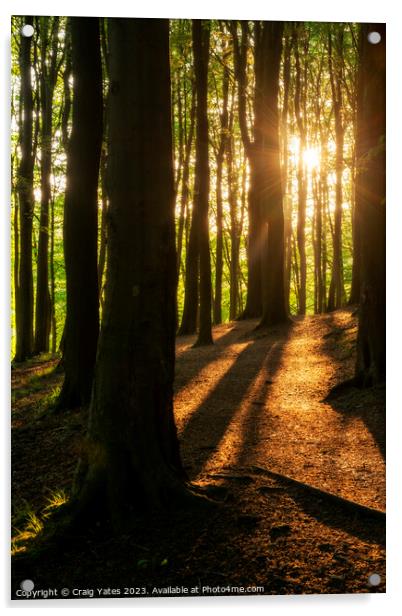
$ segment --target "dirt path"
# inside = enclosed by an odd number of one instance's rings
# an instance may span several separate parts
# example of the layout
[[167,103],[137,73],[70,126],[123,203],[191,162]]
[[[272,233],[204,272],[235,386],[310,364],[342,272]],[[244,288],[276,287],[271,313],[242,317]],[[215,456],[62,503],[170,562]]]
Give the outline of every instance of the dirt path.
[[289,328],[276,328],[265,335],[253,332],[255,324],[251,321],[219,326],[215,331],[216,346],[203,349],[191,349],[193,338],[179,338],[175,408],[184,457],[192,478],[202,480],[226,467],[241,468],[251,465],[261,466],[362,504],[385,510],[385,473],[383,428],[381,418],[381,391],[378,402],[371,392],[368,405],[366,393],[355,391],[353,396],[344,396],[336,408],[323,401],[331,386],[353,375],[356,322],[349,309],[332,314],[296,320]]
[[[350,390],[331,404],[322,400],[333,385],[352,376],[355,358],[356,320],[347,309],[328,315],[296,319],[290,326],[255,332],[256,321],[232,323],[214,328],[214,346],[192,349],[194,337],[181,337],[177,342],[175,410],[184,464],[191,479],[210,490],[210,496],[225,500],[211,515],[189,513],[138,520],[129,534],[113,537],[106,530],[94,530],[64,548],[62,560],[58,547],[53,555],[27,565],[13,561],[13,587],[18,589],[21,579],[35,579],[41,587],[63,586],[80,588],[138,586],[146,587],[183,585],[189,587],[204,585],[261,586],[266,594],[385,592],[384,520],[337,504],[316,492],[258,470],[267,469],[377,510],[385,509],[384,436],[384,390]],[[30,512],[40,515],[50,498],[62,490],[69,495],[87,419],[80,409],[60,415],[44,412],[47,401],[52,400],[62,381],[62,374],[51,372],[52,363],[33,363],[13,371],[13,433],[12,444],[13,526],[23,531],[16,543],[17,550],[29,550]],[[373,573],[382,578],[379,586],[369,585]]]

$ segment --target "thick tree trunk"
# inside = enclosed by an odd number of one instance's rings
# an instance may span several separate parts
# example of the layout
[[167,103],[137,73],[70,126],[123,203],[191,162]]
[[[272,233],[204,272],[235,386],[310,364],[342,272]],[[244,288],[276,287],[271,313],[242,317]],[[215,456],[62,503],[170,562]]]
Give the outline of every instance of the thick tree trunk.
[[208,105],[207,101],[208,87],[208,70],[210,27],[210,21],[193,20],[193,47],[197,102],[196,115],[196,152],[195,175],[195,206],[198,211],[198,230],[200,289],[199,331],[196,346],[212,344],[212,293],[208,214],[210,177],[208,147],[209,143],[208,124]]
[[[357,118],[358,126],[358,149],[360,156],[357,162],[356,191],[359,207],[359,216],[361,247],[361,285],[356,374],[357,381],[364,386],[380,383],[385,380],[385,265],[386,253],[385,238],[386,228],[385,197],[386,193],[385,174],[385,57],[386,39],[385,24],[363,24],[361,28],[360,64],[362,95],[363,104],[360,108]],[[372,31],[380,32],[381,42],[375,45],[370,43],[366,37]]]
[[279,323],[286,322],[288,318],[285,295],[285,251],[283,201],[281,177],[279,133],[279,117],[278,104],[280,67],[282,44],[283,22],[264,22],[262,28],[261,52],[263,65],[262,69],[263,75],[261,86],[261,92],[265,109],[264,119],[261,124],[262,132],[261,142],[262,148],[261,152],[263,163],[262,184],[259,193],[259,201],[263,219],[268,225],[268,241],[266,261],[263,268],[263,313],[260,326],[268,326]]
[[[20,104],[23,111],[20,136],[21,157],[18,172],[18,180],[20,240],[20,252],[16,309],[16,348],[15,361],[24,361],[32,355],[33,347],[33,283],[32,260],[32,232],[34,205],[33,182],[34,155],[33,150],[33,114],[34,104],[33,100],[31,72],[32,68],[31,55],[31,45],[32,37],[21,36],[19,61],[21,80]],[[33,17],[24,17],[23,24],[33,25]]]
[[175,344],[175,317],[176,262],[174,228],[174,196],[171,125],[168,21],[156,19],[109,19],[109,30],[111,58],[110,141],[109,172],[111,176],[109,250],[104,317],[101,332],[90,415],[87,454],[79,463],[72,510],[96,512],[97,520],[105,511],[116,527],[120,527],[136,512],[181,506],[190,493],[185,484],[173,414],[173,391]]
[[68,148],[67,179],[64,214],[64,246],[67,292],[67,312],[65,328],[64,357],[65,378],[59,400],[59,408],[69,408],[87,404],[90,399],[98,336],[99,322],[97,256],[97,195],[102,136],[102,76],[99,31],[99,20],[95,18],[70,18],[72,44],[72,69],[74,76],[74,89],[72,131]]

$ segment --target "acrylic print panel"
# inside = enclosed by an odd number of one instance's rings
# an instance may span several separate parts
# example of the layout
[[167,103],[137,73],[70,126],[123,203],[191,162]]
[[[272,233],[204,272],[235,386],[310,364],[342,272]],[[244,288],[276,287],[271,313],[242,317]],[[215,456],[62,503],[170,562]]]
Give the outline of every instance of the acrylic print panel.
[[385,272],[385,24],[15,16],[12,20],[12,322],[12,598],[17,600],[178,596],[372,593],[385,592]]

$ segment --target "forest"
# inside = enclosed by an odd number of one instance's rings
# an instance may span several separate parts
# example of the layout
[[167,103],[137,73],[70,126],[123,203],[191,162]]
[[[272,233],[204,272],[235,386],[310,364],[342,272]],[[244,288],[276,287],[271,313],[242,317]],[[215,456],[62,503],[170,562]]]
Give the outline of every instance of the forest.
[[[13,16],[11,24],[11,182],[12,598],[35,598],[30,580],[39,588],[69,589],[50,598],[104,597],[111,586],[122,596],[385,592],[385,24],[29,16]],[[103,587],[102,594],[73,592]]]

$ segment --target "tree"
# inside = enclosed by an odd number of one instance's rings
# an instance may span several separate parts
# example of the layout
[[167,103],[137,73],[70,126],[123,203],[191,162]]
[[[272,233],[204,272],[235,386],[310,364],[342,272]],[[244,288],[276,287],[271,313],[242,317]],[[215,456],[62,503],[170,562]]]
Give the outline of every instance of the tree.
[[[363,111],[363,97],[362,70],[355,70],[353,106],[354,116],[354,164],[353,173],[354,171],[353,184],[354,194],[352,216],[353,250],[352,278],[349,302],[350,305],[358,304],[360,299],[361,273],[361,266],[360,262],[361,256],[360,233],[360,210],[359,198],[357,191],[357,176],[356,161],[360,160],[361,156],[359,149],[361,145],[361,137],[358,133],[361,123],[357,118],[360,117]],[[360,29],[356,45],[360,50],[362,33],[362,29]]]
[[196,342],[196,346],[212,344],[212,321],[211,317],[212,297],[210,252],[209,239],[209,222],[208,215],[210,174],[208,149],[209,141],[208,114],[208,66],[210,35],[210,22],[206,20],[194,20],[192,29],[196,95],[197,99],[196,114],[196,151],[194,197],[194,207],[198,213],[198,232],[199,274],[200,312],[198,337]]
[[[297,178],[298,186],[298,206],[297,229],[297,244],[299,256],[298,310],[298,314],[304,315],[306,311],[306,286],[307,268],[305,236],[307,195],[306,174],[304,159],[304,153],[306,146],[306,133],[307,129],[306,106],[306,91],[307,85],[305,79],[302,79],[302,70],[300,59],[299,44],[300,32],[304,33],[304,42],[303,46],[304,56],[307,56],[308,42],[303,24],[295,24],[293,28],[293,46],[295,53],[295,66],[296,70],[295,83],[295,95],[294,104],[296,120],[299,132],[300,142],[298,156]],[[303,76],[305,76],[305,71],[303,71]]]
[[[222,322],[222,286],[223,264],[223,197],[222,192],[223,170],[223,165],[226,151],[228,147],[228,124],[229,120],[228,111],[229,83],[228,48],[224,43],[223,57],[222,84],[222,109],[220,113],[220,129],[219,144],[216,150],[216,223],[217,228],[216,245],[215,287],[215,293],[213,311],[214,319],[214,324],[218,324]],[[222,28],[221,33],[224,37],[225,33]]]
[[292,258],[292,206],[290,176],[288,172],[288,121],[290,101],[291,59],[291,55],[293,40],[289,27],[284,26],[284,36],[285,40],[282,78],[283,84],[283,98],[281,120],[281,131],[283,147],[282,166],[283,197],[284,201],[285,227],[285,296],[287,309],[289,312],[289,299],[291,278]]
[[336,177],[335,216],[333,238],[333,251],[332,274],[329,292],[327,310],[330,311],[341,307],[344,302],[345,294],[343,280],[342,234],[342,208],[343,196],[342,183],[344,148],[344,140],[345,128],[343,118],[343,96],[342,91],[343,69],[343,25],[335,25],[335,38],[337,54],[336,58],[333,57],[333,33],[329,29],[328,38],[328,59],[330,79],[333,101],[335,124],[336,152],[336,160],[335,165]]
[[[385,24],[362,24],[361,29],[361,39],[359,53],[359,81],[361,89],[362,103],[358,108],[357,121],[358,151],[360,155],[357,161],[356,190],[359,212],[361,259],[361,283],[357,351],[356,378],[359,384],[366,386],[382,382],[385,377],[385,262],[386,255],[385,242],[385,197],[386,191],[385,174],[385,57],[386,37]],[[381,41],[377,44],[369,43],[368,36],[372,31],[380,33]]]
[[[243,144],[250,168],[250,179],[248,195],[248,233],[247,252],[248,264],[247,297],[243,318],[253,318],[260,317],[262,313],[262,282],[261,278],[262,258],[262,247],[264,243],[264,225],[261,219],[261,214],[258,202],[258,153],[259,147],[256,137],[260,115],[260,110],[254,96],[254,125],[253,129],[254,139],[250,138],[247,120],[247,97],[248,75],[247,71],[249,46],[249,24],[245,21],[240,21],[241,31],[241,40],[238,35],[238,22],[233,21],[231,25],[231,34],[232,32],[235,73],[238,86],[238,114],[239,126]],[[255,92],[259,91],[261,79],[260,65],[256,59],[258,54],[258,24],[255,29],[255,60],[254,64]]]
[[[16,346],[15,361],[24,361],[32,355],[33,347],[33,282],[32,259],[32,231],[34,208],[33,179],[34,163],[34,154],[33,115],[34,107],[31,72],[32,68],[31,51],[32,37],[21,35],[19,59],[19,66],[21,78],[20,106],[22,110],[19,136],[21,152],[21,156],[18,171],[19,220],[20,232],[19,263],[18,279],[16,283],[17,292],[16,297]],[[21,20],[21,25],[33,25],[33,18],[28,16]]]
[[211,268],[210,257],[208,207],[210,174],[208,148],[209,143],[207,102],[208,88],[208,68],[210,25],[208,21],[193,20],[192,31],[195,83],[196,107],[196,142],[195,147],[196,153],[193,206],[190,233],[186,259],[185,299],[179,335],[195,333],[196,328],[198,304],[199,306],[199,330],[196,345],[212,344],[212,320],[211,316],[212,300]]
[[72,53],[73,97],[72,128],[67,157],[67,181],[64,211],[64,246],[67,292],[67,311],[64,335],[64,359],[65,377],[58,403],[59,408],[70,408],[87,404],[90,400],[99,328],[97,255],[97,238],[98,182],[102,137],[102,75],[100,49],[99,22],[98,18],[70,18]]
[[37,287],[36,296],[34,354],[49,351],[49,339],[51,327],[52,306],[49,285],[49,207],[51,199],[51,187],[50,180],[52,160],[52,149],[53,97],[58,71],[58,49],[59,17],[54,17],[50,24],[48,17],[39,18],[41,43],[40,50],[41,63],[40,86],[41,120],[41,193],[40,224],[38,244],[37,271]]
[[259,204],[263,220],[268,223],[268,241],[265,263],[263,260],[263,313],[260,326],[267,326],[287,321],[288,317],[287,312],[285,294],[285,252],[284,221],[280,158],[278,97],[279,91],[279,80],[282,45],[283,22],[268,22],[264,21],[262,27],[260,49],[260,57],[262,77],[259,90],[255,95],[262,98],[261,105],[264,110],[259,128],[262,132],[259,136],[261,163],[258,167],[261,171],[258,186]]
[[110,19],[108,25],[110,52],[109,164],[110,188],[108,259],[104,315],[100,337],[90,415],[86,453],[80,462],[72,505],[76,515],[95,511],[98,519],[104,513],[118,526],[135,511],[179,506],[194,496],[185,483],[173,413],[173,388],[175,353],[175,315],[176,263],[174,221],[174,187],[172,150],[168,19]]

